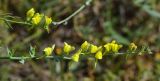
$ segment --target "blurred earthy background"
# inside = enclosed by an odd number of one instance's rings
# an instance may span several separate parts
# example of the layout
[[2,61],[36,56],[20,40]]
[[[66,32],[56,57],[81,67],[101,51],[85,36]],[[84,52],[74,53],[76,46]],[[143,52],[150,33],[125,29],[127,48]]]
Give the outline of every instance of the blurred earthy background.
[[[41,54],[41,52],[46,46],[50,46],[55,43],[58,46],[55,50],[56,53],[60,53],[62,51],[61,46],[62,48],[64,41],[74,45],[78,47],[82,42],[86,40],[93,43],[97,45],[101,45],[112,40],[116,40],[120,43],[127,45],[131,42],[135,42],[139,46],[146,45],[150,47],[153,53],[152,55],[133,56],[126,59],[125,56],[106,56],[103,60],[99,62],[96,68],[93,67],[94,63],[85,59],[78,63],[70,64],[68,60],[60,62],[58,62],[51,60],[42,60],[28,61],[23,65],[16,61],[0,60],[0,81],[160,81],[160,0],[94,0],[90,5],[77,15],[67,22],[67,24],[56,26],[50,26],[52,32],[48,33],[44,29],[38,28],[30,29],[23,25],[19,24],[11,23],[12,28],[8,28],[8,26],[0,19],[0,56],[6,56],[6,49],[7,47],[11,48],[15,50],[16,54],[22,55],[28,53],[29,47],[31,45],[35,46],[37,51]],[[52,17],[54,21],[59,21],[69,16],[82,5],[84,4],[85,0],[0,0],[0,14],[5,13],[9,13],[13,16],[21,17],[18,20],[25,20],[27,10],[33,7],[38,12],[44,13],[48,16]]]

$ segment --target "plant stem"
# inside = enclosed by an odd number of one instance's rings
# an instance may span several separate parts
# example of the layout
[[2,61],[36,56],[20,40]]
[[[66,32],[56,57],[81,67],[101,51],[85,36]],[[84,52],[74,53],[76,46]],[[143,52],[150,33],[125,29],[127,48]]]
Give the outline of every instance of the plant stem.
[[[45,57],[40,56],[36,56],[32,57],[28,56],[17,57],[13,56],[12,57],[6,56],[2,57],[0,57],[0,61],[2,59],[17,60],[20,60],[25,59],[23,60],[32,59],[43,59],[41,58],[48,59],[55,59],[55,57],[53,56],[43,56]],[[131,52],[127,53],[109,53],[104,55],[128,55],[126,54],[130,55],[135,54],[141,55],[137,53],[140,53],[138,52]],[[73,58],[66,56],[64,56],[63,59],[67,59],[70,60]],[[143,51],[145,52],[141,52],[144,53],[149,53],[147,51]],[[83,54],[86,55],[84,53],[80,53],[83,55]]]
[[5,19],[5,21],[13,23],[21,24],[28,25],[32,25],[26,22],[20,22],[9,20]]
[[[32,59],[41,59],[41,57],[37,56],[33,57],[28,56],[22,57],[24,56],[20,57],[15,57],[3,56],[5,57],[0,57],[0,60],[3,59],[16,60],[20,60],[25,59],[23,60]],[[48,59],[54,59],[56,57],[50,56],[46,56],[42,58]],[[63,57],[63,59],[72,59],[69,57]]]
[[28,25],[32,25],[26,22],[22,22],[10,20],[2,18],[0,18],[2,20],[13,23],[21,24]]
[[67,21],[69,20],[80,12],[92,2],[94,0],[87,0],[84,5],[83,5],[77,10],[72,14],[66,18],[58,22],[52,22],[53,25],[59,25],[65,23],[69,22]]

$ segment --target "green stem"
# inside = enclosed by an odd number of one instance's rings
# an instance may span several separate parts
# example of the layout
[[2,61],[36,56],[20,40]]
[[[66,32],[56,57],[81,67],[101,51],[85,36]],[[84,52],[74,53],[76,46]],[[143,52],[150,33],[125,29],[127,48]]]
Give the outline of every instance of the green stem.
[[134,54],[141,55],[139,53],[145,54],[143,53],[149,53],[146,51],[142,52],[132,52],[120,53],[109,53],[107,54],[106,52],[106,55],[127,55],[128,54],[129,55]]
[[[3,59],[18,60],[26,59],[24,60],[29,59],[43,59],[41,58],[48,59],[55,59],[55,57],[53,56],[46,56],[42,57],[38,56],[33,57],[27,56],[23,57],[25,56],[19,57],[12,56],[12,57],[7,56],[3,56],[5,57],[0,57],[0,60]],[[127,55],[132,54],[138,54],[140,52],[130,52],[126,53],[109,53],[104,55],[126,55],[129,54]],[[63,59],[66,59],[71,60],[73,58],[66,56],[64,56]],[[143,51],[145,52],[141,52],[144,53],[149,53],[147,51]],[[80,53],[83,55],[83,54],[86,55],[84,53]]]
[[94,0],[87,0],[84,5],[83,5],[77,10],[72,14],[66,18],[58,22],[52,22],[53,25],[59,25],[65,23],[69,22],[67,21],[69,20],[79,13],[80,12],[92,2]]
[[9,20],[4,19],[8,22],[20,24],[28,25],[32,25],[26,22],[20,22]]
[[0,18],[2,20],[13,23],[21,24],[28,25],[32,25],[26,22],[21,22],[10,20],[2,18]]
[[[20,57],[15,57],[3,56],[5,57],[0,57],[0,60],[3,59],[18,60],[26,59],[24,60],[31,59],[41,59],[41,57],[38,56],[32,57],[27,56],[23,57],[24,56]],[[56,57],[50,56],[46,56],[42,58],[48,59],[54,59]],[[69,57],[63,57],[63,59],[72,59]]]

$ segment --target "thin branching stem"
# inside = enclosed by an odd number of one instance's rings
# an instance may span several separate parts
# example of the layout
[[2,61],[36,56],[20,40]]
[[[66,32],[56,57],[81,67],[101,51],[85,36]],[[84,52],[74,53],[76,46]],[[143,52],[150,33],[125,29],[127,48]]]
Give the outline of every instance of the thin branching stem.
[[28,25],[32,25],[26,22],[20,22],[9,20],[4,19],[7,21],[13,23],[21,24]]
[[[66,18],[58,22],[52,22],[53,25],[58,25],[66,23],[72,18],[79,13],[86,7],[90,5],[90,3],[94,0],[86,0],[85,4],[84,4],[77,10],[72,14]],[[32,24],[25,22],[20,22],[6,19],[2,18],[0,18],[1,19],[8,22],[20,24],[28,25],[32,25]]]
[[53,25],[58,25],[63,24],[68,22],[68,20],[69,20],[79,13],[80,12],[86,7],[89,5],[90,5],[90,3],[94,0],[87,0],[84,5],[83,5],[77,10],[72,14],[66,18],[58,22],[53,22],[52,21]]
[[13,23],[21,24],[28,25],[32,25],[30,23],[24,22],[15,21],[2,18],[0,18],[2,20]]

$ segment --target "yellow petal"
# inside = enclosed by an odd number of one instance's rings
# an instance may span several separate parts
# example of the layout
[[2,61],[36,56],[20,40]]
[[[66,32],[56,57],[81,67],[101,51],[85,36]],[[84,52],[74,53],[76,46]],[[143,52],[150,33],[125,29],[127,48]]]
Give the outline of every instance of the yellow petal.
[[34,8],[32,8],[28,10],[27,13],[27,18],[29,19],[33,17],[35,13],[35,12]]
[[111,50],[111,45],[112,44],[108,43],[105,45],[104,46],[107,52],[110,52]]
[[72,56],[72,60],[76,62],[80,61],[79,60],[79,56],[81,52],[81,50],[77,50],[79,51],[77,52]]
[[65,42],[64,45],[64,49],[63,49],[65,53],[69,54],[69,53],[75,49],[76,48],[70,45]]
[[46,16],[45,17],[46,24],[47,26],[52,23],[52,19]]
[[78,54],[74,54],[72,57],[72,60],[76,62],[80,61],[79,60],[79,55]]
[[96,53],[98,51],[98,47],[92,44],[91,47],[90,53],[91,52],[92,53]]
[[86,41],[81,45],[81,49],[84,51],[86,51],[88,49],[89,45],[90,44]]
[[115,44],[117,42],[114,40],[110,43]]
[[50,56],[52,54],[53,50],[51,47],[48,47],[44,49],[45,54],[46,56]]
[[51,46],[53,47],[48,47],[43,50],[46,56],[50,56],[52,53],[55,47],[55,43],[54,45]]
[[98,59],[102,59],[102,55],[103,57],[102,52],[103,51],[99,51],[95,54],[95,58]]
[[118,44],[111,44],[112,48],[113,53],[114,52],[118,52],[119,49]]
[[32,23],[36,25],[40,23],[41,20],[43,15],[38,13],[36,13],[34,17],[32,19]]

